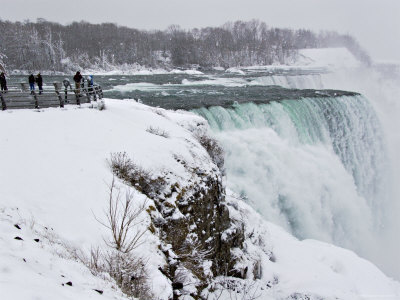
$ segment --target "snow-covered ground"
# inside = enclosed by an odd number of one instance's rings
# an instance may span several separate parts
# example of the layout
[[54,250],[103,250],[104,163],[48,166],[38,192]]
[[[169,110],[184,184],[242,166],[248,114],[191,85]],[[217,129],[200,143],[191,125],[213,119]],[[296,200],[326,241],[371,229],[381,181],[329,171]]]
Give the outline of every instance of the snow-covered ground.
[[[172,113],[174,121],[170,120],[169,113],[135,103],[124,101],[107,100],[107,110],[101,111],[96,109],[69,107],[58,109],[3,111],[0,117],[0,122],[3,134],[1,138],[1,163],[0,181],[2,186],[0,208],[7,215],[20,219],[19,223],[38,224],[35,228],[51,228],[69,247],[83,249],[87,254],[91,247],[104,245],[103,238],[108,238],[108,231],[96,219],[105,220],[104,212],[108,199],[108,189],[112,179],[112,175],[107,162],[113,152],[126,152],[139,165],[157,173],[164,169],[172,170],[176,176],[184,177],[183,166],[174,160],[174,155],[184,158],[188,162],[193,161],[192,153],[198,153],[198,158],[207,155],[205,150],[197,143],[189,131],[183,129],[179,124],[184,124],[187,120],[204,122],[200,118],[186,113]],[[10,261],[22,260],[23,254],[38,247],[30,238],[20,233],[24,241],[13,241],[13,234],[2,234],[15,231],[13,224],[2,217],[2,222],[6,222],[1,235],[4,245],[9,248],[0,260],[1,265],[0,285],[18,285],[18,274],[9,278]],[[157,249],[151,237],[147,237],[148,243],[142,251],[146,259],[151,259],[151,263],[161,265],[157,258]],[[24,280],[21,284],[27,292],[32,294],[32,299],[39,297],[41,288],[28,280]],[[147,132],[150,127],[161,128],[170,135],[168,139]],[[156,291],[161,295],[166,279],[157,281]],[[53,273],[45,273],[42,282],[53,282]],[[47,261],[31,255],[30,261],[37,260],[45,269]],[[29,268],[30,272],[23,276],[38,276],[40,269]],[[28,299],[23,297],[18,298],[16,293],[7,299]],[[162,274],[158,271],[150,277],[156,279]],[[17,254],[16,248],[21,249],[21,254]],[[19,267],[15,273],[25,270]],[[65,299],[78,299],[72,296]],[[80,279],[70,278],[72,282]]]
[[[120,299],[126,299],[113,282],[104,278],[94,276],[85,265],[79,262],[64,244],[65,240],[60,239],[53,228],[43,226],[32,216],[28,219],[24,218],[16,206],[9,206],[4,203],[5,198],[3,193],[0,211],[0,281],[1,299],[8,300],[17,299]],[[66,222],[61,213],[59,223]]]
[[[105,273],[95,277],[79,258],[88,254],[92,247],[106,247],[102,238],[108,238],[108,230],[95,219],[103,220],[108,198],[108,188],[113,176],[106,161],[110,158],[110,153],[124,151],[139,165],[151,170],[156,174],[168,172],[182,182],[188,181],[188,174],[175,157],[181,157],[190,164],[210,172],[215,166],[188,128],[205,125],[205,120],[188,112],[174,112],[153,108],[131,101],[105,99],[106,109],[102,111],[85,107],[68,106],[64,109],[22,110],[0,112],[0,166],[1,197],[0,202],[0,283],[1,299],[23,300],[36,299],[122,299],[123,295]],[[246,280],[248,289],[239,290],[234,296],[245,300],[253,292],[261,299],[339,299],[400,299],[400,284],[388,278],[372,264],[349,251],[327,244],[311,240],[299,241],[280,228],[263,220],[250,206],[232,196],[227,196],[232,219],[244,221],[246,241],[241,254],[241,263],[251,268],[250,261],[260,261],[259,280]],[[168,299],[172,292],[169,280],[157,269],[165,263],[163,255],[158,249],[159,239],[148,231],[144,238],[145,243],[135,250],[134,254],[147,260],[152,290],[158,299]],[[209,299],[231,299],[232,293],[217,283],[226,282],[227,278],[216,278],[216,293],[209,293]],[[149,127],[161,129],[169,135],[165,137],[148,132]],[[149,217],[145,212],[142,217],[144,229],[149,223]],[[136,191],[132,191],[139,202],[144,200],[145,196]],[[95,289],[103,291],[101,296]]]

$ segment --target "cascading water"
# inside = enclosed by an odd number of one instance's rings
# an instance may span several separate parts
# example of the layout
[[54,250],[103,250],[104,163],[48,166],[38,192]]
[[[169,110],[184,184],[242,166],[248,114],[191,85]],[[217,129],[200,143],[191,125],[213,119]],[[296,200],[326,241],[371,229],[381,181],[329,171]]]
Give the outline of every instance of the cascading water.
[[288,76],[282,75],[262,76],[255,79],[250,83],[253,85],[276,85],[288,88],[295,88],[300,89],[304,88],[315,89],[323,89],[323,84],[321,74],[313,74],[311,75],[300,75],[292,76],[294,75]]
[[197,109],[195,112],[207,119],[226,152],[227,187],[245,198],[267,219],[283,226],[300,238],[314,238],[330,242],[356,250],[360,254],[368,256],[368,250],[374,243],[375,236],[379,236],[385,218],[386,184],[386,157],[382,131],[373,109],[368,100],[361,96],[349,96],[332,98],[308,98],[300,100],[287,100],[256,105],[252,103],[238,104],[231,108],[215,107]]

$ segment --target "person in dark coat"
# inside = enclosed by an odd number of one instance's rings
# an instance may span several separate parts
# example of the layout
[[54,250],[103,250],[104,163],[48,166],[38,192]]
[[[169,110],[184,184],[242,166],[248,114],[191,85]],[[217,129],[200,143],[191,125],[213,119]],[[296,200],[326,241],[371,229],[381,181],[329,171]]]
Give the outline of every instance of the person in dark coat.
[[1,72],[0,77],[1,92],[2,91],[6,91],[8,90],[7,85],[7,83],[6,78],[4,72]]
[[82,76],[78,70],[73,78],[75,83],[75,85],[76,93],[80,94],[81,81],[83,77]]
[[33,95],[35,88],[35,78],[33,74],[30,74],[29,78],[28,79],[30,87],[30,90]]
[[36,78],[36,82],[38,86],[39,90],[39,94],[42,94],[43,89],[42,85],[43,87],[43,79],[40,73],[38,73]]

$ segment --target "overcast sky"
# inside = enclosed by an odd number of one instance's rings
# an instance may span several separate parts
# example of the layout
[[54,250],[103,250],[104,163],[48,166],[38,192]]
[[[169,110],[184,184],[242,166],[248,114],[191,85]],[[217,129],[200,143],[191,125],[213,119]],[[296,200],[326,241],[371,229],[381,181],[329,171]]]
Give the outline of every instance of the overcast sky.
[[265,22],[270,26],[297,28],[304,28],[316,30],[335,30],[341,33],[348,33],[354,35],[375,60],[400,60],[400,0],[62,0],[37,0],[29,2],[25,0],[0,0],[1,16],[2,20],[21,21],[28,19],[35,21],[38,17],[64,24],[82,20],[94,23],[110,22],[140,29],[164,29],[174,23],[186,28],[213,26],[218,26],[228,21],[258,19]]

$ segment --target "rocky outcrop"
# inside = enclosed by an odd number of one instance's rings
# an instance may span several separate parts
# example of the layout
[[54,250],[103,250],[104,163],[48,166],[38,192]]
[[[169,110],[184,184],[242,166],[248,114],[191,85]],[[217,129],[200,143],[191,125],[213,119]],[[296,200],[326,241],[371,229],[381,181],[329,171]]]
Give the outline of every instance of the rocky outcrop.
[[[180,290],[184,291],[186,278],[195,276],[196,281],[196,292],[190,292],[191,296],[197,299],[201,291],[213,277],[220,275],[229,275],[238,276],[238,272],[234,272],[235,259],[231,253],[231,248],[242,247],[244,237],[242,229],[232,224],[225,201],[225,192],[219,174],[204,174],[198,171],[195,176],[196,180],[188,186],[180,186],[178,182],[170,186],[164,198],[153,199],[156,207],[149,211],[152,218],[152,224],[164,243],[161,248],[166,257],[168,262],[163,271],[171,280],[175,286],[183,285]],[[182,292],[175,288],[175,294],[176,300]]]
[[147,211],[151,217],[150,231],[159,236],[161,242],[160,249],[164,254],[167,264],[160,268],[161,272],[170,279],[174,292],[174,298],[178,299],[181,294],[189,294],[195,299],[199,299],[201,292],[215,276],[221,275],[239,277],[243,277],[245,272],[235,270],[236,257],[232,255],[232,248],[242,248],[244,239],[244,229],[231,221],[226,203],[221,171],[217,167],[207,171],[187,166],[185,162],[178,158],[175,159],[183,165],[192,178],[188,181],[170,183],[173,177],[171,173],[156,177],[132,164],[126,154],[120,154],[113,157],[123,157],[123,167],[118,163],[118,159],[111,163],[114,174],[130,185],[137,189],[154,201],[154,205],[150,205]]

